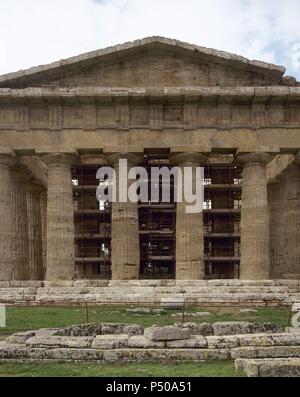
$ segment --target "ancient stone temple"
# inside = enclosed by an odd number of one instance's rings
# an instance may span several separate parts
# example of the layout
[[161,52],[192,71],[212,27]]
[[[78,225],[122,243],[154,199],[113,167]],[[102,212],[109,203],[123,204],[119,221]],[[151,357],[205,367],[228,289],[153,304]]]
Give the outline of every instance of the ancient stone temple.
[[[300,84],[293,77],[284,76],[285,68],[227,53],[159,37],[152,37],[100,50],[0,77],[0,281],[36,280],[51,282],[100,279],[115,280],[172,279],[179,280],[232,279],[251,280],[300,279]],[[204,212],[195,215],[186,213],[180,203],[99,203],[96,198],[98,168],[104,164],[114,167],[118,174],[118,159],[127,159],[130,166],[139,165],[149,168],[154,164],[161,166],[203,166],[205,171]]]

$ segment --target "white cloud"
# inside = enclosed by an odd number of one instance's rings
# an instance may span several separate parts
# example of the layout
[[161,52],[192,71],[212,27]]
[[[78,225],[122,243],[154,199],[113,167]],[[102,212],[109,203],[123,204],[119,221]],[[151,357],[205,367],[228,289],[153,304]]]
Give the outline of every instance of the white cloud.
[[157,0],[0,0],[0,74],[59,59],[122,42],[153,35],[160,35],[240,54],[253,59],[259,59],[286,65],[289,73],[300,77],[298,52],[292,47],[300,42],[300,4],[298,0]]
[[292,56],[291,54],[292,60],[292,64],[295,69],[298,68],[299,70],[300,66],[300,43],[297,43],[292,46]]

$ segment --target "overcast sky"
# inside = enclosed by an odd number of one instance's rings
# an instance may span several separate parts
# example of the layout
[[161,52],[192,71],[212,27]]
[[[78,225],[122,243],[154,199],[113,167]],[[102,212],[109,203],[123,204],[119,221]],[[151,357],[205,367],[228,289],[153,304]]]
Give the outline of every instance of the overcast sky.
[[0,74],[6,73],[58,60],[92,50],[153,35],[159,35],[177,39],[199,45],[240,54],[249,58],[262,60],[286,66],[287,74],[296,76],[300,81],[300,0],[0,0]]

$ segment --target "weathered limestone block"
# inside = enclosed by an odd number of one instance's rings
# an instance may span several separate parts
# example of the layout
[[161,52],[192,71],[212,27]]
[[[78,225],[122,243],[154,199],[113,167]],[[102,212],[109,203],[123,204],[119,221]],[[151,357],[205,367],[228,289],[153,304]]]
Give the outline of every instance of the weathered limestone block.
[[79,361],[99,361],[103,359],[103,353],[101,350],[88,348],[81,349],[81,348],[76,349],[64,348],[53,348],[55,349],[51,349],[51,358],[56,360]]
[[227,360],[230,356],[230,349],[191,349],[185,348],[187,349],[165,349],[165,356],[167,360],[178,361],[182,360],[185,361],[199,361],[222,360]]
[[[203,226],[203,216],[202,207],[200,212],[194,213],[188,213],[186,210],[186,206],[190,204],[183,198],[182,202],[177,202],[176,217],[176,280],[192,280],[203,279],[205,274],[204,261],[204,249]],[[207,158],[206,156],[198,153],[181,153],[173,155],[171,161],[179,166],[182,171],[184,182],[187,182],[194,192],[196,191],[196,167],[199,167]],[[184,172],[184,167],[192,167],[193,171],[192,176],[189,181]]]
[[209,348],[217,349],[222,348],[234,348],[239,346],[239,338],[236,336],[226,335],[224,336],[206,336],[207,346]]
[[103,359],[103,355],[102,351],[97,349],[83,348],[56,348],[56,347],[49,349],[49,347],[37,347],[31,348],[20,346],[22,345],[17,346],[11,345],[11,346],[0,347],[0,360],[5,360],[22,361],[26,360],[26,362],[35,361],[53,360],[62,361],[98,361]]
[[166,356],[165,349],[130,349],[121,349],[103,350],[103,357],[104,361],[112,362],[117,361],[134,362],[138,361],[143,362],[149,362],[153,361],[156,362],[160,360],[164,360]]
[[300,357],[300,346],[289,346],[283,345],[281,346],[261,347],[257,348],[257,358],[267,358],[286,357]]
[[31,349],[30,349],[24,345],[20,344],[13,345],[11,344],[1,344],[0,347],[0,359],[25,359],[30,357],[31,355]]
[[25,343],[26,345],[36,347],[46,347],[50,348],[57,347],[82,348],[87,348],[91,347],[93,337],[82,337],[76,336],[78,337],[55,336],[49,336],[45,337],[39,336],[35,336],[26,340]]
[[127,309],[126,311],[131,313],[140,314],[151,314],[151,308],[130,308],[132,309]]
[[75,336],[73,337],[82,336],[92,336],[101,335],[101,324],[97,324],[89,323],[91,324],[86,324],[70,326],[63,328],[65,329],[61,329],[58,331],[61,335],[68,336]]
[[242,209],[241,210],[241,252],[240,275],[241,279],[269,279],[269,213],[267,195],[267,188],[266,165],[272,158],[266,153],[240,154],[238,159],[243,165]]
[[296,358],[279,358],[274,360],[262,359],[240,360],[235,364],[237,369],[245,371],[248,377],[300,377],[300,359]]
[[165,342],[161,341],[153,341],[146,337],[142,335],[135,335],[137,336],[133,336],[129,337],[128,342],[128,347],[131,348],[146,348],[144,349],[153,348],[164,348],[165,346]]
[[71,326],[69,326],[59,330],[59,334],[67,336],[85,336],[108,335],[115,335],[126,334],[130,336],[135,335],[143,335],[143,327],[139,325],[135,324],[111,323],[89,323],[87,324],[82,324]]
[[207,342],[206,338],[200,335],[193,337],[189,339],[185,339],[168,341],[166,343],[166,347],[169,348],[194,348],[192,349],[201,348],[207,348]]
[[128,345],[128,335],[124,335],[120,334],[118,335],[97,335],[94,339],[92,343],[92,348],[97,349],[113,349],[126,348]]
[[204,336],[213,335],[213,328],[211,324],[207,323],[200,323],[189,322],[185,323],[174,323],[174,326],[188,329],[191,335],[200,335]]
[[102,335],[107,334],[126,334],[130,336],[137,335],[142,335],[143,333],[143,327],[139,325],[135,324],[131,324],[111,323],[102,323],[101,326],[101,333]]
[[253,333],[275,333],[280,332],[282,331],[279,326],[276,325],[271,323],[266,322],[264,323],[250,323],[250,332]]
[[190,332],[186,329],[181,328],[173,326],[165,326],[163,327],[153,326],[151,327],[145,328],[144,332],[144,336],[150,339],[151,340],[160,340],[164,341],[175,340],[186,339],[190,338]]
[[74,237],[74,218],[73,197],[71,175],[71,167],[75,160],[74,154],[48,154],[42,156],[43,161],[48,165],[48,183],[47,206],[47,267],[46,278],[51,281],[62,280],[73,280],[75,273],[74,256],[75,258]]
[[11,335],[7,338],[5,339],[6,343],[17,344],[24,344],[26,340],[30,338],[35,336],[35,332],[33,331],[27,331],[25,332],[19,332]]
[[214,335],[227,335],[242,334],[246,334],[250,333],[250,327],[251,323],[243,321],[239,322],[238,322],[232,321],[234,322],[216,322],[212,325],[214,333]]
[[161,307],[162,307],[166,309],[179,309],[184,307],[186,303],[185,300],[185,298],[181,296],[174,296],[170,297],[165,297],[161,298]]
[[243,346],[258,346],[256,347],[263,346],[283,346],[296,345],[300,344],[300,335],[295,334],[283,333],[279,333],[277,334],[257,334],[243,335],[239,335],[240,345]]

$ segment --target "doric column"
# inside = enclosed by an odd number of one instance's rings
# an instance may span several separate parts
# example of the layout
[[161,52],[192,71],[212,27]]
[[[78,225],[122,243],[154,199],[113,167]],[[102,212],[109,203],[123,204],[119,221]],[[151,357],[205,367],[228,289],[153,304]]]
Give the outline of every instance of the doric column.
[[29,256],[30,278],[32,280],[42,280],[44,275],[43,269],[42,246],[42,221],[40,201],[40,195],[42,190],[41,186],[33,181],[29,181],[27,184],[27,203],[28,223],[29,245]]
[[13,274],[13,240],[12,203],[11,199],[12,195],[12,176],[10,170],[11,166],[15,165],[15,160],[13,156],[0,154],[0,159],[0,280],[12,280]]
[[[182,202],[177,202],[176,217],[176,279],[183,280],[203,279],[205,275],[204,252],[203,219],[203,212],[202,210],[203,202],[201,202],[201,212],[195,213],[186,213],[186,206],[187,204],[183,197]],[[193,184],[193,191],[195,194],[196,171],[196,166],[200,167],[207,159],[206,155],[195,153],[181,153],[172,156],[171,160],[174,165],[178,165],[182,169],[182,174],[184,177],[184,167],[192,167],[193,171],[192,186]]]
[[284,225],[282,257],[282,278],[290,278],[299,276],[300,272],[300,172],[299,159],[297,155],[294,164],[289,165],[282,175],[285,177],[283,200],[282,204],[283,206],[283,221]]
[[30,177],[27,170],[22,167],[14,167],[12,171],[12,202],[11,200],[13,211],[12,221],[13,227],[13,258],[14,262],[13,271],[13,280],[30,280],[29,251],[28,221],[27,210],[26,183]]
[[[286,210],[286,206],[284,204],[284,180],[280,176],[268,183],[268,199],[270,211],[270,224],[269,228],[270,232],[270,279],[277,279],[282,278],[282,266],[284,255],[284,241],[285,231],[284,214]],[[299,177],[300,179],[300,172]]]
[[[111,239],[112,280],[130,280],[139,279],[140,260],[139,233],[138,204],[135,203],[129,202],[118,202],[112,203]],[[107,156],[107,162],[115,168],[117,180],[117,187],[119,186],[118,182],[119,168],[119,159],[127,159],[128,170],[132,167],[137,166],[142,160],[142,155],[128,154],[113,154]],[[134,182],[130,179],[128,185]]]
[[46,267],[47,245],[47,190],[43,189],[40,194],[40,204],[41,216],[42,236],[42,251],[43,271],[43,277],[45,277],[46,273],[47,265]]
[[71,171],[71,167],[75,159],[74,154],[68,154],[58,153],[56,154],[46,154],[42,156],[43,161],[48,165],[48,181],[47,204],[47,264],[46,279],[50,281],[61,280],[70,280],[74,279],[75,269],[74,258],[75,254],[74,231],[74,214]]
[[273,158],[268,154],[262,153],[239,154],[238,159],[243,165],[242,201],[241,214],[241,252],[240,275],[241,279],[269,279],[269,214],[267,194],[266,164]]

